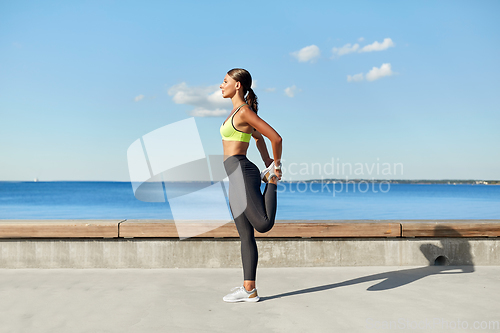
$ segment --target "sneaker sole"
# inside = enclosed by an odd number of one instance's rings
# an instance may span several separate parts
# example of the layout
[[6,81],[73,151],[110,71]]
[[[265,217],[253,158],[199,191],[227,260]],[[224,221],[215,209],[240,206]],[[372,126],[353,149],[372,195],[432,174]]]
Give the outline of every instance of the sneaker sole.
[[268,180],[269,172],[268,172],[262,176],[261,177],[261,178],[264,183],[268,183]]
[[261,299],[258,296],[253,298],[248,298],[236,300],[224,300],[223,298],[223,301],[231,303],[240,302],[257,302]]

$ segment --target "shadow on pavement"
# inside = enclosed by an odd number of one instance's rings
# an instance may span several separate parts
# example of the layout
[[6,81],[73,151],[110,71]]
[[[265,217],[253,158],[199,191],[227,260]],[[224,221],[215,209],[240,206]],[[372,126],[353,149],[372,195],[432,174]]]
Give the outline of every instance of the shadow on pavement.
[[[474,268],[470,251],[470,245],[466,238],[462,238],[458,232],[451,228],[438,225],[435,229],[435,235],[441,235],[445,232],[449,237],[454,238],[452,243],[449,239],[440,239],[442,247],[437,246],[433,244],[422,244],[419,249],[429,262],[429,266],[380,273],[336,283],[302,289],[270,296],[260,297],[260,301],[270,300],[290,296],[316,292],[378,280],[383,280],[367,288],[368,291],[382,291],[397,288],[431,275],[442,274],[455,274],[470,273],[474,272]],[[451,264],[455,266],[447,266]]]

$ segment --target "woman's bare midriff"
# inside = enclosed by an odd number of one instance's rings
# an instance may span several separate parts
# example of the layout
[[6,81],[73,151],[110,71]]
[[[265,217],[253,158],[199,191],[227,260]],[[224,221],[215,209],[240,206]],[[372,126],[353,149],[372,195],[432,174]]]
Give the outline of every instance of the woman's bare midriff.
[[249,145],[249,143],[238,141],[227,141],[223,140],[222,143],[223,143],[224,159],[225,161],[229,156],[238,155],[246,155]]

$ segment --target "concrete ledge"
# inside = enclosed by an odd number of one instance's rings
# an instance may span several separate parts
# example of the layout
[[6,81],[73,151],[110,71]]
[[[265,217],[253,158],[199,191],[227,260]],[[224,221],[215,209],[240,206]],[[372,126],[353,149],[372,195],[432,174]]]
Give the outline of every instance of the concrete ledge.
[[[188,268],[241,267],[240,244],[239,239],[190,239],[181,241],[177,239],[142,238],[117,239],[0,239],[0,268]],[[320,267],[343,266],[395,266],[404,265],[413,266],[433,264],[441,255],[445,263],[452,265],[500,265],[500,243],[497,239],[485,238],[406,238],[364,238],[360,239],[344,238],[318,238],[314,239],[298,238],[262,238],[257,241],[259,252],[259,267]]]
[[[241,267],[240,242],[234,224],[228,224],[185,240],[179,240],[173,221],[163,220],[18,220],[10,221],[2,220],[0,224],[0,268],[158,268],[189,267]],[[435,263],[455,265],[500,265],[499,220],[479,221],[442,221],[313,221],[278,221],[270,232],[263,234],[257,233],[259,250],[259,266],[268,267],[364,266],[430,265]]]

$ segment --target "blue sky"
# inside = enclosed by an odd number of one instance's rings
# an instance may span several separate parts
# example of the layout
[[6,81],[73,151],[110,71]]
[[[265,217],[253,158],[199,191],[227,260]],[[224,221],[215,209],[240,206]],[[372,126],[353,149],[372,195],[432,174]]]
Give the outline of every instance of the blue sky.
[[[346,172],[327,177],[414,179],[500,179],[500,105],[498,96],[500,89],[500,1],[376,1],[277,1],[267,2],[141,1],[44,1],[2,1],[0,5],[0,118],[1,180],[128,180],[127,149],[138,138],[160,127],[196,115],[196,121],[206,154],[222,154],[219,126],[232,107],[214,94],[228,69],[241,66],[252,73],[260,103],[259,115],[276,129],[283,138],[283,157],[287,180],[322,178],[312,164],[344,163],[353,169],[362,167],[362,175]],[[264,166],[253,143],[247,155],[260,167]],[[385,165],[391,174],[371,172]],[[393,169],[394,164],[403,165],[403,171]]]

